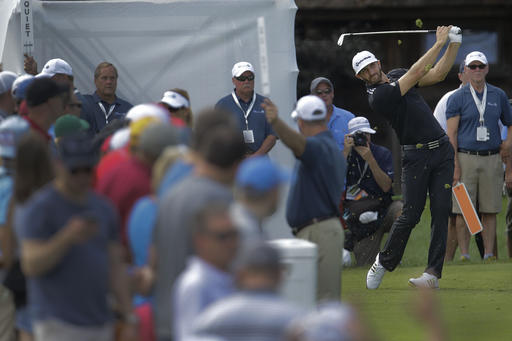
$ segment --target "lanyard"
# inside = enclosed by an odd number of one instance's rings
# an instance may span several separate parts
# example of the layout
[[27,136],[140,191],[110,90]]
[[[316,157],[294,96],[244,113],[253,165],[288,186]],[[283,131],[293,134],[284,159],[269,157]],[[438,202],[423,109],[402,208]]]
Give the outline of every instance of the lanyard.
[[237,97],[235,94],[234,90],[232,93],[233,100],[240,109],[243,112],[245,120],[247,130],[249,130],[248,123],[248,118],[252,110],[255,103],[256,98],[256,94],[257,93],[253,92],[253,97],[248,109],[246,113],[241,106]]
[[368,162],[367,164],[366,160],[362,172],[361,169],[360,164],[358,159],[357,156],[354,155],[357,166],[360,173],[360,177],[356,184],[358,187],[362,180],[368,168]]
[[485,83],[483,96],[481,101],[479,100],[474,89],[470,83],[470,90],[476,106],[480,115],[480,117],[479,121],[481,126],[485,125],[484,124],[484,114],[486,106],[487,91],[487,87]]
[[115,103],[111,105],[109,109],[108,114],[107,113],[105,108],[101,102],[102,101],[98,102],[98,104],[105,116],[106,124],[110,123],[109,122],[108,118],[112,113],[115,108]]

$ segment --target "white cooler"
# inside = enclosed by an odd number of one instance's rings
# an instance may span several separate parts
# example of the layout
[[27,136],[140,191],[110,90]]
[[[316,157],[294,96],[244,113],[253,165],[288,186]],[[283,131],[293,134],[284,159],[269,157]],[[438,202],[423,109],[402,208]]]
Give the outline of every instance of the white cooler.
[[315,306],[316,302],[317,261],[317,246],[313,243],[300,239],[291,238],[289,239],[278,239],[269,241],[269,244],[275,247],[279,250],[281,257],[281,261],[284,267],[284,276],[281,287],[281,294],[286,298],[306,308],[311,308]]

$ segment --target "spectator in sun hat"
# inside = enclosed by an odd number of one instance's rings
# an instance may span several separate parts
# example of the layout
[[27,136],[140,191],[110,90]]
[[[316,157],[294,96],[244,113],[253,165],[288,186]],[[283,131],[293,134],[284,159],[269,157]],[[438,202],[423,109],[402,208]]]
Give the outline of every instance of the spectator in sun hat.
[[230,94],[220,99],[216,104],[216,108],[221,108],[233,114],[239,123],[240,130],[243,134],[247,155],[263,155],[268,153],[274,146],[276,142],[276,135],[268,123],[265,118],[265,111],[261,105],[264,99],[264,97],[256,93],[254,88],[255,82],[255,70],[249,62],[237,62],[233,67],[231,72],[234,89]]
[[15,106],[15,101],[13,97],[11,92],[12,86],[17,77],[15,73],[8,71],[1,71],[0,74],[0,120],[4,119],[10,115],[14,114]]
[[257,240],[266,239],[263,229],[263,220],[275,213],[278,207],[281,194],[281,185],[289,179],[288,174],[266,156],[256,156],[242,161],[235,178],[235,202],[231,207],[231,215],[234,221],[241,230],[241,234],[243,245],[252,240]]
[[173,124],[178,126],[185,125],[192,128],[192,123],[193,119],[191,109],[189,93],[185,90],[177,88],[165,91],[162,98],[159,103],[163,105],[170,113],[171,119],[175,118],[181,120],[182,123],[178,122],[172,122]]
[[326,119],[327,110],[325,104],[319,97],[311,95],[300,98],[290,117],[297,121],[300,133],[288,126],[278,115],[278,108],[269,100],[265,100],[263,107],[266,112],[267,119],[282,141],[291,151],[297,160],[297,165],[295,169],[295,182],[291,184],[286,213],[287,222],[292,228],[293,233],[299,238],[308,240],[318,245],[317,299],[340,299],[343,243],[344,235],[339,218],[339,209],[346,170],[346,162],[332,134],[328,129]]

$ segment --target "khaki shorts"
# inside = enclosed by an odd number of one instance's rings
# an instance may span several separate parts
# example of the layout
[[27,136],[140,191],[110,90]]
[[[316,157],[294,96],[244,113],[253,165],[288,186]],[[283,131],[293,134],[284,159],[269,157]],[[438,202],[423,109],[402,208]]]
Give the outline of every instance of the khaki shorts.
[[[460,152],[457,153],[462,174],[460,180],[466,187],[475,208],[480,213],[498,213],[501,211],[502,203],[503,173],[504,175],[503,167],[500,155],[496,154],[488,156],[478,156]],[[461,214],[461,210],[456,201],[455,197],[453,197],[453,213]]]

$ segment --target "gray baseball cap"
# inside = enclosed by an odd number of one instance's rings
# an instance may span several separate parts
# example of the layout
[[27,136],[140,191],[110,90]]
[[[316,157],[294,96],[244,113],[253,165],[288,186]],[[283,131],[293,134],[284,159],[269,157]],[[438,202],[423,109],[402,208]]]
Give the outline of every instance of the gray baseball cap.
[[322,83],[327,83],[332,90],[334,90],[334,87],[332,83],[328,78],[322,77],[318,77],[313,80],[312,81],[310,87],[310,93],[313,94],[315,90],[321,82]]

